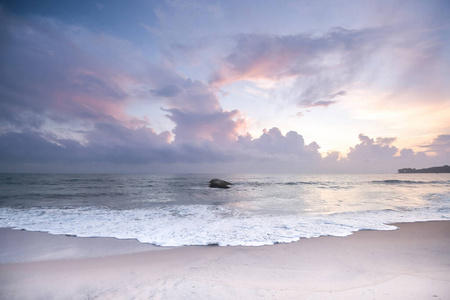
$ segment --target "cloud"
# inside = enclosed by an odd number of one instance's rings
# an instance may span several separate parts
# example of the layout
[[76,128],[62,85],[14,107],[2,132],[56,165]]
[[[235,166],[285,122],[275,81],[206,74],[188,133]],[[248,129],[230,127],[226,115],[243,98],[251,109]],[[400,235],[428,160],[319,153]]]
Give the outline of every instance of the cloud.
[[[153,163],[202,162],[224,160],[228,157],[220,148],[237,140],[239,132],[245,127],[245,121],[237,110],[225,111],[221,108],[215,89],[199,81],[184,77],[169,65],[149,63],[140,51],[127,42],[101,33],[94,33],[82,27],[70,26],[56,20],[45,18],[24,19],[1,12],[1,45],[4,55],[0,60],[0,106],[2,150],[4,161],[29,162],[48,162],[72,164],[76,162],[103,162],[132,165]],[[172,134],[168,131],[158,133],[149,127],[149,122],[129,115],[126,111],[127,104],[137,98],[144,99],[143,101],[160,103],[168,118],[176,124]],[[68,127],[68,139],[51,133],[55,125]],[[70,131],[78,136],[83,136],[78,140],[72,139]]]
[[175,129],[173,130],[177,143],[193,143],[205,141],[211,141],[220,144],[228,144],[237,140],[239,132],[245,125],[245,120],[241,118],[239,111],[235,110],[230,112],[220,110],[209,113],[200,111],[196,112],[191,112],[178,109],[168,109],[165,111],[169,112],[168,116],[176,125]]
[[392,141],[392,138],[377,138],[376,142],[372,139],[367,136],[360,134],[359,139],[361,143],[351,148],[347,156],[348,160],[353,161],[366,161],[368,162],[373,161],[384,160],[389,159],[396,155],[399,149],[394,146],[389,146],[389,143],[386,143],[386,141]]
[[384,138],[378,137],[376,140],[376,144],[382,146],[388,146],[393,144],[396,140],[396,138]]
[[[127,113],[128,104],[138,98],[148,102],[156,102],[166,109],[174,109],[172,120],[184,121],[188,119],[187,114],[191,113],[197,117],[200,113],[218,116],[223,113],[215,90],[200,81],[184,77],[169,65],[157,64],[148,61],[141,51],[125,41],[100,33],[94,33],[82,27],[70,26],[56,20],[45,18],[19,18],[0,11],[2,15],[0,19],[2,29],[0,38],[3,56],[0,60],[0,115],[3,128],[9,127],[15,130],[42,129],[49,121],[64,124],[82,126],[87,129],[95,127],[97,123],[112,123],[120,122],[124,125],[139,124],[149,124],[145,119],[139,120]],[[182,137],[180,126],[177,126],[178,136]]]
[[440,135],[434,139],[430,144],[423,145],[419,146],[425,149],[423,150],[428,153],[428,152],[440,155],[450,155],[450,135]]
[[[298,102],[299,106],[303,108],[318,107],[327,107],[330,105],[337,103],[337,101],[336,100],[330,100],[341,96],[348,94],[344,91],[340,91],[338,92],[328,96],[329,100],[323,100],[315,101],[310,97],[315,98],[310,95],[308,96],[309,100],[302,100]],[[305,92],[302,94],[305,95],[309,93]]]
[[[380,172],[381,173],[396,173],[398,169],[407,167],[420,168],[443,165],[448,163],[450,156],[449,152],[441,152],[437,155],[429,155],[425,152],[416,152],[411,149],[400,149],[393,145],[397,138],[392,138],[378,137],[374,139],[360,133],[359,137],[360,143],[350,148],[346,158],[343,158],[334,163],[329,165],[336,171],[341,172],[366,173]],[[432,144],[439,144],[446,139],[437,137]],[[331,160],[325,159],[329,163]]]
[[[70,172],[76,169],[77,165],[86,164],[95,164],[102,160],[98,157],[90,146],[83,145],[78,141],[71,139],[61,139],[50,133],[45,133],[33,131],[27,131],[23,132],[10,132],[0,136],[0,170],[16,172],[20,170],[27,172],[33,171],[40,172],[47,170],[48,166],[61,166],[60,171]],[[85,171],[96,171],[88,167]]]
[[[239,171],[244,171],[247,165],[264,169],[264,164],[270,164],[272,170],[279,162],[283,166],[290,165],[291,171],[300,166],[304,168],[309,167],[320,161],[319,147],[315,142],[305,145],[303,137],[297,133],[292,131],[283,136],[277,127],[266,131],[258,138],[253,139],[249,136],[239,136],[236,141],[237,133],[233,131],[235,124],[228,119],[236,116],[237,112],[229,112],[222,115],[216,122],[223,123],[231,127],[223,132],[212,132],[206,129],[207,139],[191,138],[186,136],[174,143],[170,142],[172,136],[168,131],[158,134],[148,128],[131,129],[119,124],[105,123],[98,123],[94,129],[87,133],[87,140],[84,145],[74,140],[60,139],[53,135],[36,132],[8,133],[0,136],[0,162],[7,164],[39,163],[45,165],[51,163],[64,165],[69,169],[80,163],[112,163],[118,165],[127,165],[131,168],[143,164],[165,164],[190,163],[194,169],[196,164],[200,167],[205,164],[223,163],[238,164]],[[207,125],[208,121],[200,120],[198,126]],[[210,115],[205,118],[214,118],[218,116]]]
[[212,76],[211,83],[221,86],[242,80],[254,80],[265,79],[278,81],[288,78],[295,78],[294,89],[298,95],[297,97],[299,105],[304,107],[317,106],[327,106],[336,102],[336,98],[347,94],[343,89],[349,84],[363,67],[370,54],[379,48],[379,43],[384,34],[381,30],[350,30],[342,28],[335,28],[321,36],[303,34],[279,36],[275,35],[253,34],[242,34],[237,36],[235,47],[225,59],[221,68]]
[[[190,78],[179,71],[173,62],[155,62],[132,43],[101,32],[95,32],[54,19],[39,17],[19,17],[0,11],[0,139],[0,166],[33,163],[43,168],[51,163],[65,166],[70,170],[81,164],[93,165],[91,171],[95,171],[95,164],[102,163],[127,167],[132,170],[145,165],[159,165],[163,171],[169,165],[172,171],[183,165],[195,170],[216,171],[213,167],[220,163],[234,172],[271,171],[287,172],[346,171],[354,172],[378,170],[392,172],[393,167],[417,167],[421,164],[448,162],[449,135],[442,135],[423,147],[424,152],[395,148],[395,138],[372,138],[360,134],[360,143],[350,148],[347,156],[334,151],[323,157],[319,152],[320,145],[313,141],[306,143],[302,135],[294,130],[284,134],[276,127],[266,130],[258,138],[245,134],[247,122],[242,111],[222,108],[216,87],[242,80],[268,79],[273,81],[289,79],[293,82],[291,92],[300,107],[326,107],[336,103],[352,92],[348,85],[360,74],[362,67],[379,48],[387,33],[381,30],[351,30],[335,28],[321,35],[305,34],[288,35],[242,34],[233,37],[234,48],[228,53],[217,71],[212,76],[210,84]],[[132,116],[129,103],[152,104],[152,108],[160,106],[174,127],[157,132],[150,126],[157,121],[145,116],[145,108],[139,107],[141,117]],[[187,55],[202,47],[213,49],[195,41],[188,49],[171,41],[171,45]],[[214,39],[195,39],[206,44]],[[60,126],[69,134],[60,134]],[[214,61],[215,54],[207,62]]]
[[205,113],[214,113],[221,110],[220,104],[214,90],[200,81],[189,79],[184,79],[182,80],[177,80],[180,82],[175,86],[173,85],[165,86],[161,89],[151,92],[155,95],[157,94],[160,96],[165,97],[167,103],[171,108],[178,109],[188,112],[196,113],[200,112]]
[[304,101],[300,101],[299,106],[303,108],[318,107],[327,107],[332,104],[336,103],[336,101],[312,101],[302,100]]
[[[124,118],[122,109],[129,95],[122,85],[120,77],[125,75],[112,67],[110,59],[117,56],[117,50],[104,50],[105,43],[115,49],[121,49],[130,47],[126,43],[113,39],[99,40],[100,36],[94,35],[84,29],[73,26],[68,26],[56,20],[40,18],[23,19],[10,16],[2,11],[0,19],[2,30],[0,34],[3,55],[0,61],[0,111],[2,111],[2,121],[21,127],[39,127],[43,124],[34,120],[45,118],[52,118],[57,121],[66,118],[91,119]],[[101,58],[96,53],[100,51],[104,52]]]
[[0,161],[5,162],[25,163],[28,162],[39,162],[44,164],[50,162],[59,162],[66,158],[65,148],[60,145],[53,143],[42,137],[39,133],[33,132],[16,133],[12,132],[0,135]]
[[158,161],[168,162],[170,155],[170,143],[171,135],[168,131],[158,134],[149,128],[143,127],[132,129],[117,123],[97,123],[94,129],[87,134],[88,142],[86,146],[86,153],[87,151],[94,161],[105,161],[117,163],[147,163],[160,160]]
[[236,144],[240,156],[244,159],[246,163],[257,162],[261,164],[258,169],[262,171],[264,164],[269,165],[273,171],[282,172],[304,172],[308,170],[316,170],[320,167],[321,156],[318,151],[319,146],[315,141],[309,144],[305,144],[303,136],[294,131],[291,131],[283,135],[279,129],[275,127],[268,130],[264,130],[262,135],[257,138],[253,138],[249,135],[244,136],[240,136]]
[[239,136],[237,140],[221,144],[215,141],[195,139],[196,143],[186,140],[175,143],[170,141],[172,136],[168,131],[158,134],[152,130],[144,127],[132,129],[119,124],[99,123],[88,133],[85,145],[73,139],[61,139],[54,135],[31,131],[23,132],[12,132],[0,135],[0,170],[31,170],[25,167],[34,163],[33,171],[51,170],[51,166],[56,170],[69,172],[81,165],[84,171],[97,172],[107,165],[110,171],[157,170],[170,170],[174,171],[178,168],[185,168],[190,171],[277,172],[289,173],[316,172],[364,173],[382,172],[395,173],[399,168],[408,167],[418,168],[448,164],[449,153],[443,153],[433,156],[407,149],[400,150],[394,146],[385,144],[393,138],[373,138],[360,134],[360,143],[350,148],[346,158],[334,150],[323,157],[318,151],[320,147],[316,142],[306,143],[301,135],[293,131],[283,135],[278,128],[266,129],[260,137],[253,138],[249,135]]
[[154,89],[149,91],[155,96],[160,97],[165,97],[169,98],[177,96],[183,90],[177,85],[172,84],[163,87],[159,89]]
[[86,135],[87,140],[84,145],[75,140],[58,138],[50,133],[46,135],[40,132],[14,132],[0,135],[0,161],[6,164],[16,163],[18,165],[25,163],[38,163],[44,166],[48,164],[64,164],[69,170],[79,163],[111,163],[119,165],[126,164],[133,165],[155,163],[153,162],[172,163],[175,153],[169,142],[171,134],[167,131],[159,134],[148,128],[131,129],[119,124],[105,123],[98,123],[95,128]]

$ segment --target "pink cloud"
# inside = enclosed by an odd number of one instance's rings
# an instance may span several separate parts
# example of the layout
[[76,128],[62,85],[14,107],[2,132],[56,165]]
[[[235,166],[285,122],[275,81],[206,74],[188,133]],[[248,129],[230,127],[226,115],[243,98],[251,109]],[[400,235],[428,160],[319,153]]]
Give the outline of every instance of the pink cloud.
[[384,33],[376,30],[348,30],[341,28],[335,28],[321,36],[307,35],[303,34],[282,36],[274,36],[258,34],[241,34],[236,39],[236,46],[225,59],[219,70],[212,76],[211,83],[217,86],[227,85],[240,80],[256,80],[260,79],[279,80],[290,78],[296,79],[293,90],[298,96],[298,102],[301,107],[327,106],[337,102],[336,98],[346,95],[345,86],[352,81],[363,68],[370,55],[380,47],[379,43]]
[[[306,143],[302,135],[294,131],[284,134],[276,127],[265,131],[258,138],[243,134],[247,122],[239,110],[228,111],[221,108],[216,86],[243,80],[296,78],[294,89],[300,107],[329,106],[346,95],[345,85],[354,79],[367,57],[376,50],[379,39],[375,31],[335,29],[321,36],[303,35],[278,36],[258,35],[242,35],[237,38],[235,50],[231,51],[209,84],[183,76],[171,65],[150,63],[140,51],[128,42],[45,18],[25,19],[8,16],[1,12],[3,57],[0,61],[0,114],[2,125],[0,136],[0,163],[71,164],[98,162],[133,166],[145,164],[192,164],[193,168],[218,161],[236,164],[236,171],[249,171],[248,166],[265,171],[328,171],[333,164],[334,170],[359,172],[364,171],[391,171],[395,167],[418,167],[422,164],[448,162],[448,135],[441,135],[424,147],[424,152],[417,153],[410,149],[399,149],[394,146],[395,138],[372,138],[360,134],[360,143],[350,148],[346,160],[336,151],[323,158],[319,152],[320,145],[313,141]],[[149,121],[137,119],[125,112],[132,97],[159,104],[175,124],[175,130],[159,133],[148,127]],[[73,132],[82,132],[84,143],[72,138],[61,138],[42,129],[48,119],[61,125],[84,124],[85,128],[73,128]]]

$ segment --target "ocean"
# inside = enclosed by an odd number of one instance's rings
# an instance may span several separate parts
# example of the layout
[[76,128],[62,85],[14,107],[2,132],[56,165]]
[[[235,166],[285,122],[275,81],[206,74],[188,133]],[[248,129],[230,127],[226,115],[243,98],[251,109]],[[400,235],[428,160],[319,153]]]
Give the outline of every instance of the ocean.
[[[358,230],[396,230],[392,223],[450,219],[450,174],[380,174],[358,175],[235,175],[193,174],[164,175],[132,174],[0,174],[0,227],[5,227],[84,237],[112,237],[122,239],[136,239],[140,242],[163,246],[204,245],[237,246],[257,246],[292,242],[300,239],[322,236],[347,236]],[[209,180],[219,178],[233,183],[229,189],[209,188]]]

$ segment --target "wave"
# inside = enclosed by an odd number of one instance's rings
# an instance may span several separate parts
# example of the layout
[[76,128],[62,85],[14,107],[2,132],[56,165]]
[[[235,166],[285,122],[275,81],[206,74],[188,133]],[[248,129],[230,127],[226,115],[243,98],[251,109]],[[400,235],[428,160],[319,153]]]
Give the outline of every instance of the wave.
[[316,185],[321,184],[324,182],[314,181],[309,182],[305,181],[301,181],[297,182],[286,182],[282,184],[287,185]]
[[450,184],[450,180],[438,181],[425,181],[405,180],[395,180],[391,179],[389,180],[378,180],[370,181],[370,183],[379,184],[393,184],[391,185],[400,184],[412,184],[416,185],[427,184]]
[[347,236],[356,231],[365,230],[395,230],[396,226],[386,225],[391,223],[450,219],[450,211],[447,207],[436,209],[413,209],[405,211],[391,210],[349,212],[324,215],[298,215],[280,216],[253,214],[222,206],[192,205],[178,205],[148,209],[138,209],[120,210],[92,208],[76,208],[70,209],[42,208],[24,209],[0,208],[0,227],[48,232],[54,234],[66,234],[82,237],[113,237],[121,239],[136,239],[143,243],[147,243],[162,246],[215,245],[224,246],[259,246],[293,242],[303,238],[309,238],[321,236]]

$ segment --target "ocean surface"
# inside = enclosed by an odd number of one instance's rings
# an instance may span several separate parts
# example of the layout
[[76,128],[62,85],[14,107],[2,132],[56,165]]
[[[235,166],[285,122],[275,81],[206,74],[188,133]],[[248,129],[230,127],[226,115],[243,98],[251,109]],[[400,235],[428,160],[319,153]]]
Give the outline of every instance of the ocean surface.
[[[397,228],[390,223],[438,220],[450,220],[450,174],[324,175],[223,175],[199,174],[165,175],[89,174],[0,174],[0,227],[5,227],[85,237],[113,237],[121,239],[136,239],[140,242],[163,246],[200,245],[233,245],[256,246],[292,242],[304,238],[323,236],[346,236],[360,230],[393,230]],[[209,180],[217,177],[233,183],[230,189],[213,189],[208,186]]]

